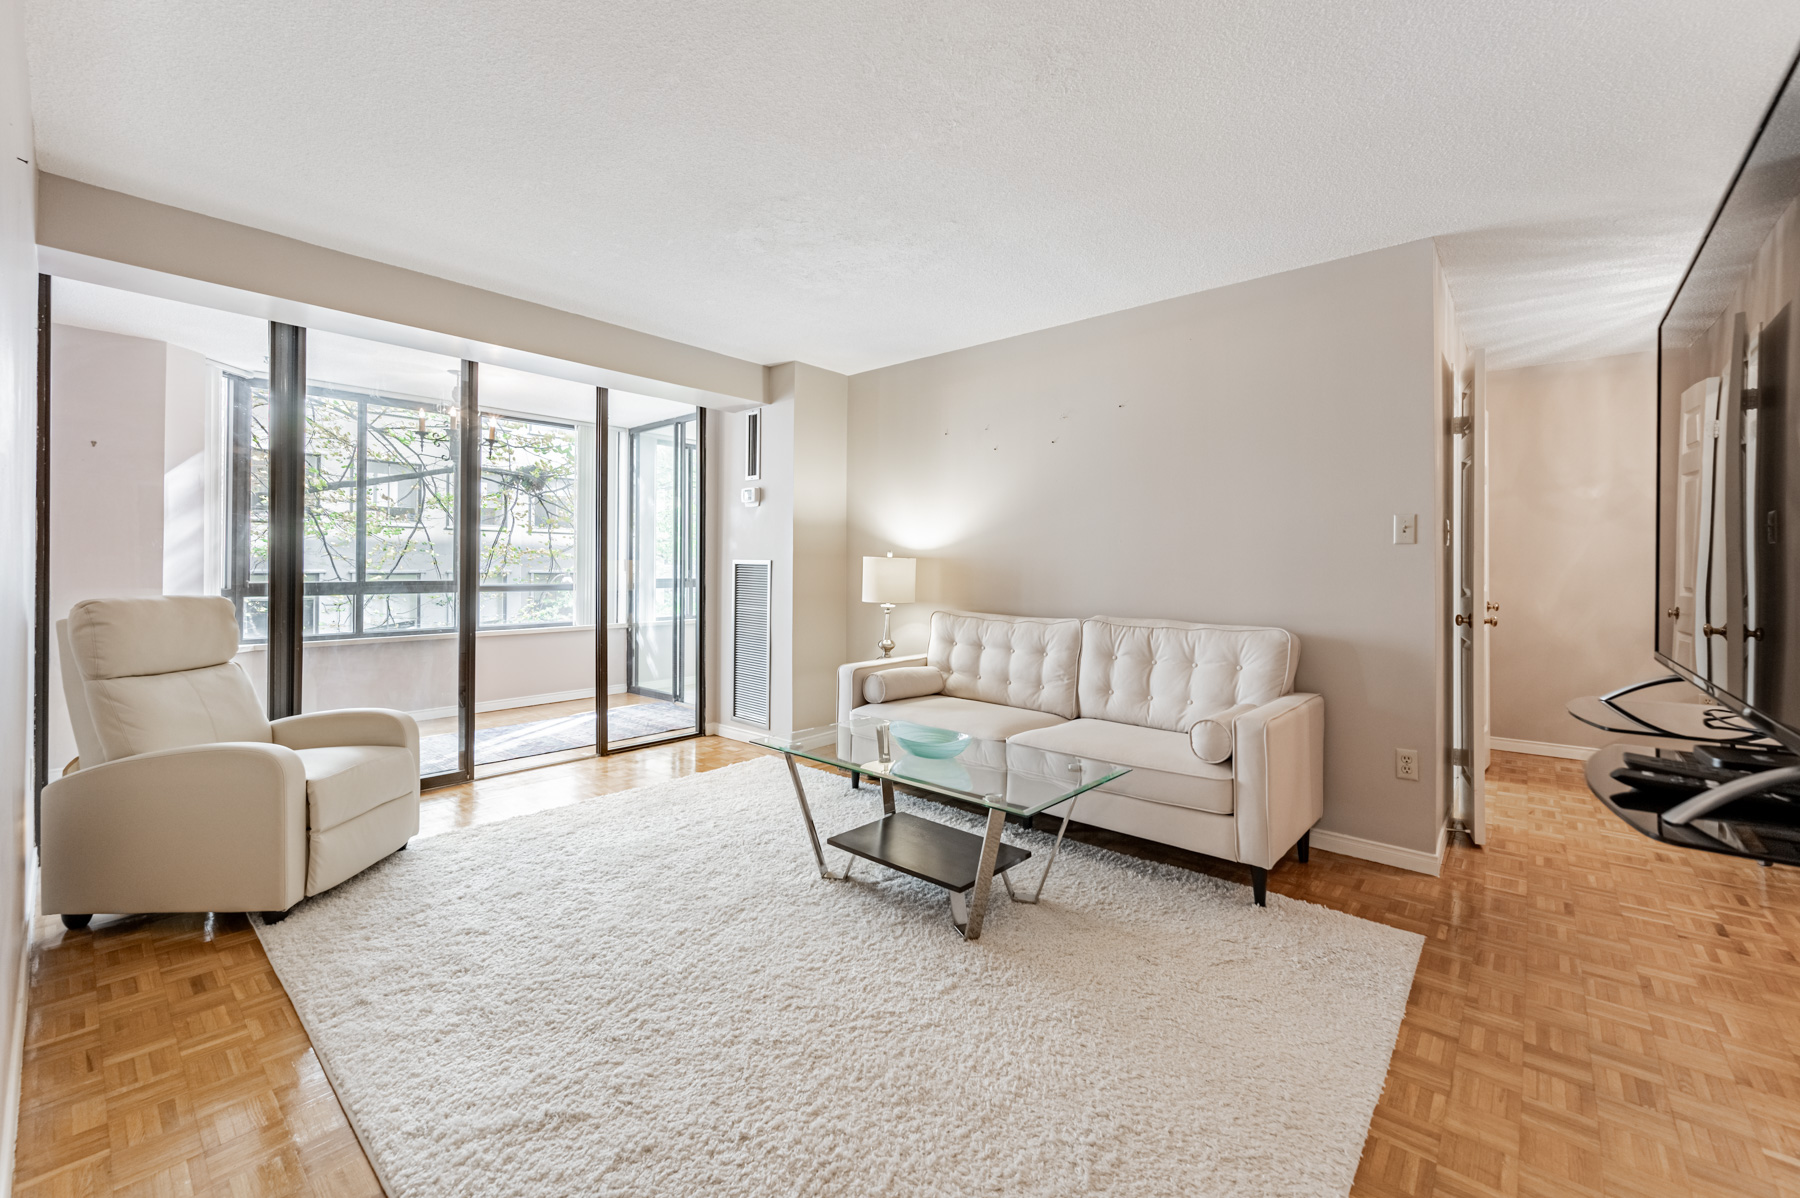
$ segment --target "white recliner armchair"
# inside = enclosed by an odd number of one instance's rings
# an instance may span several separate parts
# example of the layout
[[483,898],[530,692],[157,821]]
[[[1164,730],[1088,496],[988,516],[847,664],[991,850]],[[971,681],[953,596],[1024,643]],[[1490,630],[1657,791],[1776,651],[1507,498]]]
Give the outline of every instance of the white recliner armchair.
[[78,929],[97,912],[259,911],[271,920],[404,846],[419,828],[419,738],[416,720],[401,711],[348,708],[268,721],[247,676],[237,662],[238,628],[233,604],[224,598],[92,599],[76,604],[57,628],[65,692],[79,754],[77,769],[46,786],[41,803],[41,909]]

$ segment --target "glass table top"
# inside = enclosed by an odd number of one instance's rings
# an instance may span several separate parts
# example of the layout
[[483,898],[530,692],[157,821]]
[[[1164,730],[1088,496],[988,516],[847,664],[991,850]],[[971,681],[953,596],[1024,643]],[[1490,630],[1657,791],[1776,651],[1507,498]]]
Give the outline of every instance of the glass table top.
[[753,739],[753,743],[820,764],[852,771],[877,779],[887,778],[914,788],[1018,815],[1035,815],[1129,772],[1127,767],[1080,756],[971,737],[964,734],[909,722],[854,718],[849,722]]

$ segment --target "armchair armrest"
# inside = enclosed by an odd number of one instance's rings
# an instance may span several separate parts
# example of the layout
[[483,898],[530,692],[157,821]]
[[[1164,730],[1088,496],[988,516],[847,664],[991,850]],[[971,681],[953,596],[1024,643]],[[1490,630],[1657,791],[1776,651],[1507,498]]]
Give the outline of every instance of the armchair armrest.
[[41,795],[41,901],[44,912],[65,914],[285,910],[303,897],[306,871],[307,821],[304,766],[289,747],[256,742],[226,742],[142,754],[83,769],[49,783]]
[[412,716],[397,710],[370,708],[347,708],[293,716],[274,721],[270,726],[274,743],[293,749],[303,749],[355,745],[388,746],[406,748],[412,753],[416,765],[419,758],[419,734],[417,722]]
[[869,674],[892,668],[926,664],[926,657],[922,654],[901,657],[883,658],[843,664],[838,669],[838,722],[847,722],[854,708],[863,705],[863,683]]
[[1323,816],[1324,701],[1318,694],[1293,693],[1239,715],[1233,727],[1236,816],[1239,856],[1241,862],[1265,869],[1270,868]]

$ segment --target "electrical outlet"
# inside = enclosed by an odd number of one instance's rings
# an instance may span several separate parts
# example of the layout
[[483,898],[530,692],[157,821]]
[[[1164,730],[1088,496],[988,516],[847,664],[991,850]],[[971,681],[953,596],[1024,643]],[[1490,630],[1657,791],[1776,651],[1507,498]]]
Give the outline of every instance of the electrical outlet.
[[1394,544],[1415,544],[1417,540],[1417,515],[1403,515],[1397,514],[1393,516],[1392,539]]
[[1419,755],[1416,750],[1408,749],[1395,749],[1395,774],[1398,779],[1419,781]]

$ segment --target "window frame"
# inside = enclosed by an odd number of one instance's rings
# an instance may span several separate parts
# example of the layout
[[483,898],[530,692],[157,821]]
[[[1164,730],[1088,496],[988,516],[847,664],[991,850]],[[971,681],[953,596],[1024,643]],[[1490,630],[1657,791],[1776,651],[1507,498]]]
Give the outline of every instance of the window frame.
[[[411,509],[421,520],[427,507],[422,486],[425,477],[455,473],[455,467],[371,475],[369,412],[370,406],[446,410],[446,405],[426,399],[308,381],[302,401],[322,398],[357,403],[358,480],[333,485],[335,490],[353,486],[359,493],[355,547],[355,579],[325,581],[309,575],[304,581],[303,636],[306,642],[454,635],[454,628],[407,626],[373,629],[366,626],[367,604],[371,598],[411,595],[421,618],[424,595],[456,597],[456,578],[425,580],[392,576],[369,577],[367,536],[370,486],[414,483],[415,503]],[[267,429],[258,450],[255,408],[257,390],[268,391],[270,379],[220,366],[228,393],[227,436],[230,447],[226,496],[226,564],[224,596],[234,601],[243,645],[267,644],[267,569],[257,570],[252,545],[256,523],[269,523],[266,464],[258,474],[258,453],[267,462]],[[499,595],[503,615],[510,613],[506,596],[521,593],[575,592],[575,562],[571,559],[562,582],[478,583],[477,596]],[[350,630],[321,634],[318,623],[321,598],[350,597]],[[580,627],[572,607],[567,620],[477,622],[476,631],[508,631]],[[482,409],[480,419],[497,430],[501,420],[576,432],[578,424]],[[499,504],[502,514],[491,526],[486,519],[487,502],[477,535],[503,530],[511,501]],[[533,530],[579,538],[579,503],[572,505],[574,527]],[[484,462],[479,474],[484,501],[492,474]],[[516,487],[499,479],[499,496],[512,496]],[[457,505],[453,504],[446,525],[454,532]],[[308,454],[306,464],[310,475],[320,455]],[[484,430],[480,440],[484,453],[491,442]],[[543,502],[534,498],[527,501],[534,512]],[[262,625],[261,636],[252,634],[256,622]],[[578,475],[570,481],[578,490]]]

